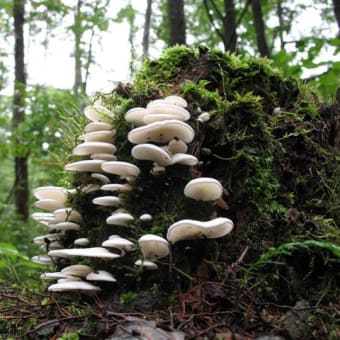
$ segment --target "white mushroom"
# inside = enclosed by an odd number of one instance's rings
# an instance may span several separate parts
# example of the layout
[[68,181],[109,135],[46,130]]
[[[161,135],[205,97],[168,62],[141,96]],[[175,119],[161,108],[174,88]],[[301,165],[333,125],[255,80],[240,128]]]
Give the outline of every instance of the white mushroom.
[[65,202],[61,202],[57,200],[53,199],[42,199],[40,200],[35,202],[34,205],[37,208],[46,210],[53,211],[57,209],[65,208],[66,207]]
[[[88,133],[99,131],[108,131],[113,129],[113,125],[103,122],[91,122],[85,126],[85,132]],[[113,132],[115,133],[114,129]]]
[[136,248],[135,244],[127,239],[121,237],[117,235],[111,235],[108,240],[104,241],[102,244],[103,247],[115,248],[120,250],[124,252],[129,252],[135,250]]
[[161,120],[165,120],[160,116],[164,115],[171,118],[168,119],[174,119],[178,120],[183,121],[190,119],[190,114],[184,107],[174,104],[168,102],[163,100],[156,100],[151,102],[146,106],[147,114],[143,118],[144,123],[150,123],[158,120],[148,119],[153,116],[156,117],[156,116]]
[[33,240],[34,243],[37,244],[45,244],[61,239],[63,236],[63,234],[59,233],[55,233],[51,234],[48,234],[40,236],[35,237]]
[[165,257],[169,255],[169,244],[167,240],[159,236],[150,234],[146,234],[139,238],[138,242],[139,246],[144,258],[150,260],[157,259]]
[[62,272],[52,272],[48,273],[43,273],[40,277],[41,279],[46,280],[55,280],[69,277],[69,275],[61,273]]
[[186,153],[188,149],[188,147],[186,143],[181,140],[177,139],[172,139],[168,144],[168,150],[173,154],[182,153]]
[[116,183],[112,184],[106,184],[101,187],[101,190],[105,191],[120,192],[118,193],[130,191],[133,188],[128,184],[119,184]]
[[102,106],[89,106],[84,109],[84,113],[86,117],[90,120],[94,122],[99,121],[103,122],[110,123],[112,122],[115,116],[115,114],[106,108]]
[[86,246],[90,243],[88,239],[86,238],[77,238],[79,239],[75,239],[73,243],[75,244],[73,245],[82,246]]
[[65,166],[65,170],[83,172],[102,172],[102,170],[101,165],[106,161],[104,160],[100,160],[97,159],[93,160],[83,160],[68,164]]
[[184,189],[184,195],[191,198],[196,200],[209,201],[213,201],[218,199],[222,196],[223,188],[220,182],[215,179],[206,177],[201,177],[192,180],[188,182]]
[[169,242],[174,244],[178,241],[184,240],[188,240],[200,238],[217,238],[222,237],[230,233],[233,228],[233,222],[227,218],[220,217],[209,221],[204,222],[195,220],[187,219],[181,220],[171,225],[168,230],[167,234],[167,238]]
[[119,161],[107,161],[109,162],[105,162],[102,164],[102,168],[104,172],[114,174],[119,176],[124,179],[126,179],[132,177],[136,177],[140,174],[140,169],[136,166],[133,164],[127,162]]
[[95,153],[90,155],[90,158],[94,160],[110,161],[114,161],[118,159],[117,158],[115,155],[106,153]]
[[158,268],[157,264],[153,262],[152,261],[139,259],[140,260],[135,261],[135,265],[141,267],[142,267],[147,270],[157,270]]
[[137,126],[143,125],[144,124],[143,119],[145,115],[146,113],[147,115],[147,111],[145,108],[139,107],[135,107],[137,108],[133,108],[127,111],[125,115],[125,120]]
[[171,156],[165,151],[160,147],[156,145],[146,143],[144,144],[140,144],[133,147],[131,151],[131,155],[136,159],[141,160],[147,160],[155,162],[162,166],[167,166],[171,161]]
[[121,201],[119,197],[113,196],[103,196],[101,197],[97,197],[92,200],[92,203],[97,205],[106,206],[111,206],[115,207],[119,206],[119,205]]
[[65,249],[55,250],[49,251],[48,255],[52,257],[67,257],[65,258],[72,257],[90,257],[106,259],[114,259],[120,257],[120,255],[109,252],[106,248],[98,247],[95,247],[91,248],[79,248]]
[[80,225],[77,223],[66,221],[65,222],[61,222],[54,224],[54,228],[59,231],[76,230],[80,230]]
[[95,179],[100,181],[103,185],[108,184],[110,183],[110,179],[106,176],[102,174],[98,173],[92,173],[91,176],[91,178]]
[[201,114],[200,114],[197,119],[199,122],[204,123],[210,120],[211,117],[209,113],[205,112]]
[[143,214],[140,216],[139,217],[140,220],[144,222],[147,222],[152,220],[152,215],[146,213],[144,214]]
[[95,154],[102,153],[113,154],[116,152],[116,148],[112,143],[102,142],[87,142],[77,145],[73,150],[73,155],[77,155],[81,156]]
[[53,263],[53,261],[51,257],[47,255],[40,255],[36,256],[33,256],[31,259],[32,262],[44,265],[49,265]]
[[115,282],[117,281],[113,276],[112,274],[106,271],[102,270],[97,270],[99,271],[89,273],[86,277],[86,280],[91,281],[100,281]]
[[128,140],[132,143],[136,144],[140,144],[153,141],[159,143],[167,143],[171,140],[176,138],[182,140],[187,143],[189,143],[193,140],[194,136],[194,131],[191,126],[181,121],[177,120],[166,120],[162,121],[153,123],[133,129],[128,134]]
[[91,132],[81,136],[81,140],[82,139],[86,142],[96,142],[113,143],[113,138],[115,135],[115,131],[111,130],[107,131],[97,131]]
[[80,281],[67,281],[65,282],[60,282],[52,285],[48,287],[48,291],[56,292],[73,291],[88,292],[92,292],[101,291],[101,288],[86,282]]
[[179,153],[177,153],[173,155],[171,159],[171,165],[177,164],[181,164],[190,166],[194,166],[198,163],[198,159],[194,156],[189,154]]
[[93,270],[90,266],[86,265],[82,265],[78,264],[79,265],[74,265],[68,266],[62,269],[61,272],[63,274],[77,276],[82,277],[86,277],[89,273],[93,271]]
[[185,99],[179,96],[173,95],[171,95],[164,98],[164,101],[169,103],[172,104],[180,106],[185,108],[186,106],[187,108],[187,103]]
[[64,209],[59,209],[54,211],[53,213],[55,217],[56,221],[61,222],[68,221],[77,222],[81,222],[82,219],[80,213],[77,211],[71,208],[62,208]]
[[131,214],[122,212],[117,212],[115,213],[114,213],[106,219],[106,223],[112,225],[128,226],[130,223],[134,221],[134,217]]
[[39,187],[33,190],[33,194],[38,200],[51,199],[55,200],[62,203],[63,204],[65,204],[67,197],[67,192],[63,187],[51,186],[46,186],[42,187]]

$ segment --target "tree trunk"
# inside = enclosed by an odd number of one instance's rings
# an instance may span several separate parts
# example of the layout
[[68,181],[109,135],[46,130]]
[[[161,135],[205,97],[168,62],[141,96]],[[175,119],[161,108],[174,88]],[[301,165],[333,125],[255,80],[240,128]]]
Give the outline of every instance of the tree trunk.
[[81,12],[82,0],[78,0],[77,3],[74,18],[74,28],[75,48],[74,52],[75,72],[74,86],[73,87],[74,92],[79,94],[82,90],[82,64],[81,55],[82,57],[81,48],[81,35],[82,37],[81,28]]
[[152,0],[147,0],[147,6],[145,15],[145,19],[143,37],[143,44],[142,42],[143,48],[143,55],[142,57],[144,61],[148,56],[149,54],[149,47],[150,33],[150,29],[152,10]]
[[279,22],[279,31],[278,31],[280,43],[280,48],[284,50],[285,44],[283,37],[283,30],[284,24],[283,15],[282,0],[278,0],[277,5],[277,14]]
[[28,202],[29,193],[28,184],[28,168],[27,164],[28,160],[28,153],[25,149],[19,152],[20,140],[14,130],[25,120],[25,102],[26,78],[24,52],[24,26],[25,4],[25,0],[13,0],[13,7],[14,28],[15,36],[15,50],[14,54],[15,58],[15,77],[13,101],[13,107],[12,126],[14,131],[13,135],[14,135],[13,143],[15,155],[15,182],[14,191],[16,211],[21,217],[23,220],[27,220],[29,215]]
[[185,33],[186,28],[184,12],[184,0],[168,0],[169,22],[170,33],[169,44],[171,46],[178,44],[186,44],[186,31]]
[[261,57],[271,57],[271,54],[269,48],[267,44],[265,32],[265,27],[264,23],[262,10],[261,5],[261,0],[252,0],[251,2],[253,17],[256,35],[257,45],[258,49],[260,53]]
[[338,26],[338,36],[340,39],[340,0],[333,0],[333,7],[335,16]]
[[233,0],[224,0],[224,4],[225,14],[223,25],[224,29],[224,45],[225,51],[229,51],[234,52],[236,51],[237,42],[236,25],[236,16],[235,5]]

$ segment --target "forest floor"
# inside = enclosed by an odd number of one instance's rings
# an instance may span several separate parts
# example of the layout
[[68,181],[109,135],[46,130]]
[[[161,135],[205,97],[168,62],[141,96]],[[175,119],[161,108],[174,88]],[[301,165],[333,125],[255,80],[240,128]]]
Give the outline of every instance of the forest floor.
[[[211,285],[193,287],[187,293],[180,296],[178,302],[167,309],[149,312],[139,312],[145,307],[146,299],[141,299],[134,307],[134,311],[118,311],[115,303],[98,295],[80,296],[73,297],[73,300],[49,293],[27,291],[2,284],[0,296],[0,339],[7,339],[165,339],[222,339],[226,340],[269,339],[275,340],[292,339],[340,339],[340,330],[335,328],[331,329],[323,322],[322,314],[339,320],[340,312],[340,305],[337,301],[326,306],[312,306],[306,301],[297,303],[295,307],[272,304],[263,304],[258,301],[251,301],[245,304],[246,298],[236,303],[228,309],[210,312],[208,304],[204,297],[207,290],[215,290],[215,293],[222,289],[229,289],[225,286],[216,286],[216,282]],[[317,313],[321,317],[315,322]]]

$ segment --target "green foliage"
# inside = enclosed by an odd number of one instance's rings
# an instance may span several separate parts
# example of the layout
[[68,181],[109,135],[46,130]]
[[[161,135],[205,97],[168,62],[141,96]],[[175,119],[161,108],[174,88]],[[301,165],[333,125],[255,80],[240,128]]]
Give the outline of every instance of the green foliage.
[[43,268],[41,265],[33,263],[27,256],[20,252],[18,250],[16,247],[10,244],[1,242],[0,245],[0,280],[8,281],[15,283],[19,285],[23,285],[28,278],[34,276],[34,280],[38,272],[43,272]]

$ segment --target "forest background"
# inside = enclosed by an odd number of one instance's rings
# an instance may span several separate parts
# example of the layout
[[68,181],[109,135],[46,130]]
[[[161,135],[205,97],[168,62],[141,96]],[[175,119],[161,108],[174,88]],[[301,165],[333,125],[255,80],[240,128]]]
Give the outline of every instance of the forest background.
[[[340,0],[293,1],[277,0],[201,0],[120,1],[98,0],[41,0],[35,1],[13,0],[0,0],[0,229],[0,279],[19,285],[23,283],[39,285],[36,272],[41,268],[28,259],[36,252],[36,246],[30,241],[42,228],[29,218],[33,206],[31,190],[36,187],[57,183],[61,185],[61,174],[63,170],[63,145],[67,135],[69,117],[80,114],[94,90],[110,91],[118,81],[132,78],[144,59],[157,57],[165,47],[181,44],[213,47],[243,55],[250,55],[268,58],[286,74],[300,78],[320,93],[326,103],[334,99],[340,76]],[[54,73],[59,75],[59,82],[53,82]],[[49,58],[53,62],[44,65]]]

